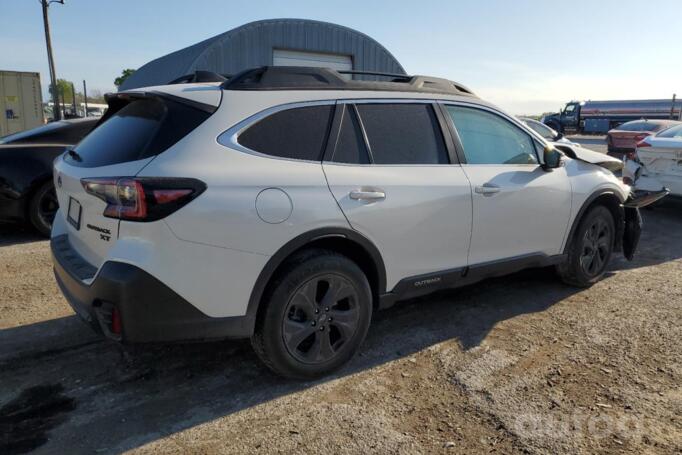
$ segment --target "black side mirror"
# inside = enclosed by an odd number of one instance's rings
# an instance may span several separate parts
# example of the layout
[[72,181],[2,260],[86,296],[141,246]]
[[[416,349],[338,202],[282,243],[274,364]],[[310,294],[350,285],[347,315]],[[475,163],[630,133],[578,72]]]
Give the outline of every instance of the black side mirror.
[[560,167],[562,162],[562,156],[561,152],[552,146],[548,145],[544,148],[543,157],[544,162],[543,167],[545,170],[549,170]]
[[563,138],[564,137],[563,133],[559,132],[558,132],[554,139],[554,141],[557,141]]

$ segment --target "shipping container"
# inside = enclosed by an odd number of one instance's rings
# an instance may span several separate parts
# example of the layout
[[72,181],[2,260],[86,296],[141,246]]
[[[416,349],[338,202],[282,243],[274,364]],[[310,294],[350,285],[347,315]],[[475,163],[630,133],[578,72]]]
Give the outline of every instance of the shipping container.
[[40,74],[35,72],[0,71],[0,137],[39,126],[44,123]]

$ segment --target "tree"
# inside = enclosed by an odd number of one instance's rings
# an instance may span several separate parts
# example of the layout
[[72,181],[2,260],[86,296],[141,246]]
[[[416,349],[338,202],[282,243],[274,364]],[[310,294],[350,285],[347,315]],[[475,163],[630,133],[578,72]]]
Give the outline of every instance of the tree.
[[107,103],[106,102],[101,90],[97,89],[93,89],[88,91],[88,102],[103,104]]
[[123,70],[121,76],[117,77],[114,81],[114,84],[117,88],[121,86],[127,78],[133,74],[136,70],[128,68]]
[[[72,82],[68,81],[64,79],[57,79],[57,88],[59,99],[62,104],[68,104],[72,103],[73,99],[73,93],[72,86],[73,88]],[[52,86],[49,87],[50,94],[52,94]]]

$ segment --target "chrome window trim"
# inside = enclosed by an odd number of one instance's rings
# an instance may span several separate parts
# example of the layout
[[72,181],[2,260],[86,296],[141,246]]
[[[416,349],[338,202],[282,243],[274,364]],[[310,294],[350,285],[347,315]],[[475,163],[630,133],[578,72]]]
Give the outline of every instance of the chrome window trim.
[[357,99],[347,98],[337,100],[338,104],[430,104],[437,103],[438,99],[428,98],[379,98],[375,99],[362,97]]
[[[256,113],[239,122],[218,135],[216,140],[220,145],[251,155],[271,159],[297,162],[348,166],[399,167],[418,167],[444,166],[444,164],[367,164],[341,163],[324,160],[308,160],[282,157],[270,155],[247,148],[238,142],[239,135],[248,128],[264,118],[281,111],[302,107],[335,105],[340,104],[435,104],[461,106],[484,110],[501,117],[520,128],[538,142],[543,149],[548,143],[542,137],[516,118],[484,104],[464,101],[457,101],[435,98],[364,98],[352,98],[300,101],[272,106]],[[469,163],[447,163],[451,166],[463,166]],[[542,162],[538,156],[538,164],[527,164],[519,166],[537,166]]]

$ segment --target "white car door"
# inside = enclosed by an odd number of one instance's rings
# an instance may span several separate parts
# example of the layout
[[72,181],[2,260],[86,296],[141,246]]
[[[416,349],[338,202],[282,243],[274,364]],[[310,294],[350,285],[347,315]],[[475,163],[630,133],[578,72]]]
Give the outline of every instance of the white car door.
[[[444,285],[457,274],[457,270],[466,267],[471,229],[471,192],[470,185],[460,166],[450,163],[450,155],[445,140],[451,140],[449,135],[444,137],[434,106],[428,102],[359,102],[352,104],[340,101],[336,123],[332,130],[333,153],[325,158],[323,166],[331,191],[352,227],[373,242],[382,254],[387,272],[387,291],[391,290],[402,279],[416,277],[401,284],[428,290],[434,286]],[[433,272],[450,271],[450,275],[424,276]]]
[[473,187],[473,227],[469,257],[469,265],[474,266],[492,261],[521,260],[527,256],[560,254],[571,210],[571,186],[564,167],[546,170],[539,165],[538,154],[543,150],[543,144],[505,115],[487,108],[468,105],[446,104],[445,109],[453,123],[455,140],[463,153],[461,157],[462,167]]

